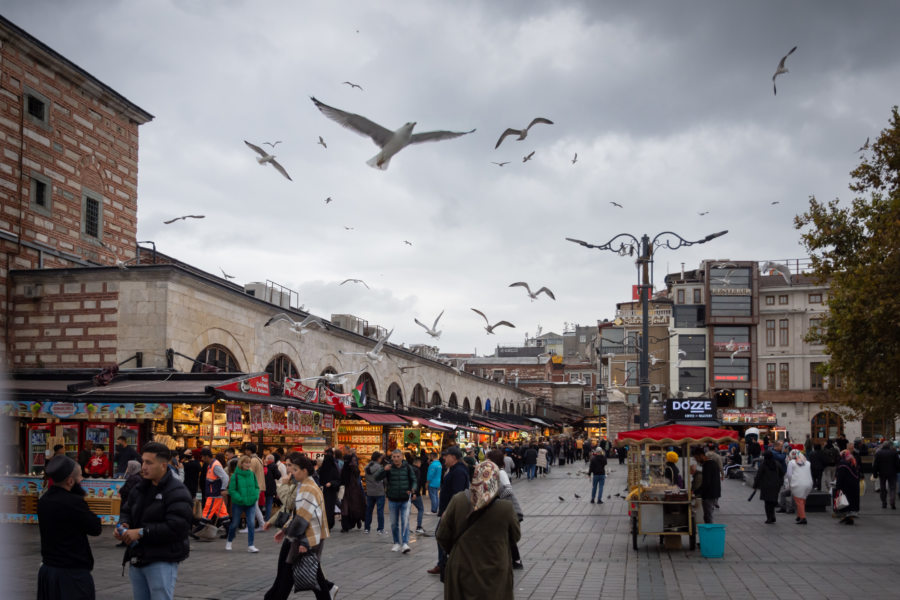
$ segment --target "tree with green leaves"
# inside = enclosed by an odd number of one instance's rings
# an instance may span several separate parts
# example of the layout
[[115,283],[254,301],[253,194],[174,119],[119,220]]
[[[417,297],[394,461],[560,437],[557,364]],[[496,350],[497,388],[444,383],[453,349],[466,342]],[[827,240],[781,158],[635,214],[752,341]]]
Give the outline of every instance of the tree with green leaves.
[[795,228],[802,231],[802,244],[811,256],[813,274],[819,282],[829,285],[828,312],[819,328],[810,332],[807,341],[824,344],[831,360],[822,367],[833,383],[840,376],[841,386],[830,386],[829,397],[845,407],[845,413],[857,418],[867,415],[893,420],[900,416],[900,114],[894,105],[888,126],[871,145],[868,139],[861,149],[861,164],[851,172],[850,188],[857,196],[848,207],[836,199],[823,204],[811,197],[808,212],[795,218]]

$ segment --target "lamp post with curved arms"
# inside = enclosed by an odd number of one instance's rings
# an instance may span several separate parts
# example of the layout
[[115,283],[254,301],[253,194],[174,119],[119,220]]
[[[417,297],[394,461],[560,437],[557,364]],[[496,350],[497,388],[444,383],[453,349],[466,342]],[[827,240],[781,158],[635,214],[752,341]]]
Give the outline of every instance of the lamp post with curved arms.
[[640,346],[639,376],[640,396],[640,428],[649,428],[649,408],[650,404],[649,385],[649,298],[652,282],[653,255],[656,248],[678,249],[680,247],[706,243],[727,233],[726,230],[711,234],[700,240],[690,241],[671,231],[661,232],[651,239],[647,234],[643,234],[640,239],[628,233],[621,233],[604,243],[597,245],[571,238],[565,239],[586,247],[601,250],[608,250],[623,256],[633,256],[638,253],[636,264],[639,270],[640,282],[638,286],[642,308],[642,342]]

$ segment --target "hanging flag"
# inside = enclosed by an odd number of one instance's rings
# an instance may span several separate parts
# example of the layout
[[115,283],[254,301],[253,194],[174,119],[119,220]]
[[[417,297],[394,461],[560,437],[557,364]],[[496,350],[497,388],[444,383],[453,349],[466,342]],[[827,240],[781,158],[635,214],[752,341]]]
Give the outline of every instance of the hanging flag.
[[307,402],[314,403],[318,402],[318,387],[310,387],[301,383],[302,380],[286,377],[284,381],[284,394]]
[[367,401],[365,389],[365,382],[360,382],[357,387],[353,390],[352,394],[357,407],[362,408],[366,406],[366,401]]
[[325,387],[325,392],[329,403],[333,406],[335,410],[343,416],[347,416],[346,408],[342,400],[340,395],[337,394],[326,388]]

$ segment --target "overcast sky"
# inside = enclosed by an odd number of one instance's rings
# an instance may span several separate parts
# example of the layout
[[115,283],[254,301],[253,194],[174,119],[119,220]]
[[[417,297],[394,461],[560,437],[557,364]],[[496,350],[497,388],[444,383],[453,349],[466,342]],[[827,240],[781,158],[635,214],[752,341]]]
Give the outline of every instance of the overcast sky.
[[[138,239],[155,241],[161,251],[216,274],[221,266],[241,283],[272,280],[300,292],[300,302],[316,314],[350,313],[395,330],[391,342],[431,342],[412,318],[431,323],[442,309],[442,351],[490,353],[497,344],[518,344],[538,326],[561,333],[564,322],[586,325],[614,315],[616,302],[628,301],[638,274],[632,259],[565,242],[565,236],[601,243],[621,232],[652,235],[670,229],[692,240],[726,228],[729,234],[706,245],[656,253],[655,285],[662,286],[666,271],[695,268],[703,258],[758,260],[804,257],[792,219],[806,208],[809,197],[850,199],[848,173],[859,160],[855,150],[886,126],[892,104],[900,103],[900,4],[893,2],[487,2],[109,1],[50,2],[6,0],[2,14],[156,117],[140,129]],[[381,172],[364,164],[379,149],[370,141],[325,118],[308,98],[360,114],[392,130],[415,120],[417,131],[478,129],[463,138],[407,147]],[[294,182],[257,163],[243,141],[282,141],[275,152]],[[556,123],[535,126],[524,142],[509,138],[496,151],[493,146],[506,127],[522,127],[539,115]],[[489,337],[471,306],[517,325]],[[522,289],[506,287],[519,280],[553,289],[557,299],[530,301]],[[771,79],[780,58],[796,44],[797,48],[774,96]],[[206,220],[163,225],[162,220],[187,213],[206,214]],[[349,277],[365,279],[372,290],[338,282]]]

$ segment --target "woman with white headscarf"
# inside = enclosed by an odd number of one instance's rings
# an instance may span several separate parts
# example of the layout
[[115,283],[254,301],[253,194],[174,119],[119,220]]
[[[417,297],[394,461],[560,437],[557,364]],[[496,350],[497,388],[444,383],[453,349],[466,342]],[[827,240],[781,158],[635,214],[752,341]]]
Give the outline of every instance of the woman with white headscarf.
[[437,541],[448,554],[444,578],[444,600],[461,600],[475,598],[490,598],[494,600],[512,600],[514,596],[513,589],[513,569],[510,544],[518,542],[520,535],[520,527],[516,513],[511,502],[497,498],[500,491],[499,467],[489,460],[478,464],[469,489],[454,495],[442,517],[436,535]]
[[792,450],[789,456],[790,460],[787,468],[786,479],[789,488],[793,497],[797,510],[796,524],[807,524],[805,505],[806,499],[813,487],[813,481],[811,471],[811,466],[801,451],[797,450]]

